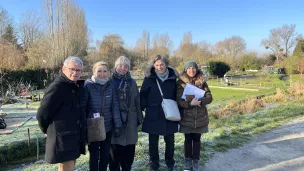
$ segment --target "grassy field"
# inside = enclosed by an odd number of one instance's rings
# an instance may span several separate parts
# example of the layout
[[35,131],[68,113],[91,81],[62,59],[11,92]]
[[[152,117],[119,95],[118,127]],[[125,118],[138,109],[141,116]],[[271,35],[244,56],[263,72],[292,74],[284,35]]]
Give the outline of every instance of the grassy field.
[[[242,115],[236,114],[229,118],[218,118],[210,116],[209,133],[203,135],[202,139],[201,164],[203,164],[211,157],[214,152],[223,151],[239,146],[246,142],[252,136],[271,129],[280,125],[296,117],[304,115],[304,101],[302,97],[288,103],[269,109],[263,108],[256,112]],[[262,95],[272,94],[276,92],[276,88],[274,87],[270,89],[259,89],[259,91],[255,91],[235,90],[215,88],[211,87],[211,89],[214,99],[213,103],[208,106],[208,108],[217,108],[233,101],[237,102],[241,100]],[[148,163],[149,159],[148,154],[148,135],[139,131],[139,140],[136,149],[136,155],[132,170],[143,171],[148,169]],[[34,137],[34,135],[43,136],[39,129],[35,120],[31,120],[13,134],[5,137],[0,136],[0,147],[2,142],[8,142],[11,140],[22,140],[26,141],[25,131],[29,127]],[[180,171],[183,167],[183,148],[184,136],[180,133],[175,134],[175,153],[176,165]],[[57,170],[57,166],[38,162],[26,166],[21,169],[30,171],[35,170]],[[88,154],[80,157],[77,161],[77,170],[88,170],[88,163],[89,157]],[[165,145],[162,137],[160,140],[160,147],[161,171],[166,170],[164,158]],[[8,166],[4,169],[20,167],[20,162],[17,164]],[[269,82],[283,82],[276,77],[273,77]],[[30,106],[38,107],[40,103],[38,102],[30,103]],[[298,77],[299,81],[303,81],[297,76],[293,76],[294,80]]]
[[[212,155],[212,153],[225,151],[230,148],[234,148],[239,146],[246,142],[251,136],[269,130],[282,124],[296,117],[304,115],[303,99],[301,101],[285,104],[269,110],[264,109],[255,113],[243,115],[234,115],[233,117],[225,119],[216,119],[211,117],[210,128],[209,133],[203,135],[202,139],[201,164],[204,164]],[[140,132],[139,135],[139,139],[136,150],[136,157],[133,166],[133,170],[140,171],[148,170],[148,138],[147,134]],[[183,144],[184,138],[183,134],[177,133],[175,136],[175,155],[176,165],[180,171],[183,167]],[[35,163],[22,168],[26,171],[41,170],[57,170],[57,166],[43,163]],[[77,170],[88,170],[88,161],[89,157],[88,154],[80,157],[77,161]],[[160,140],[160,158],[161,166],[160,171],[166,170],[164,158],[165,145],[162,137]]]
[[238,101],[249,98],[250,97],[256,97],[262,95],[269,95],[275,93],[276,90],[275,89],[267,90],[253,91],[239,90],[223,89],[210,87],[210,89],[214,98],[214,100],[211,105],[222,105],[232,101]]

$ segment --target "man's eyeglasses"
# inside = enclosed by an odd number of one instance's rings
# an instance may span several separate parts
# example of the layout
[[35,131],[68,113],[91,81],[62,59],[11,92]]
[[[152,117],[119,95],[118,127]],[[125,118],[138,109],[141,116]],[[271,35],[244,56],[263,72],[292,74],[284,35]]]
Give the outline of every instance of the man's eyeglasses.
[[68,68],[70,72],[75,72],[79,73],[83,71],[80,69],[71,68],[65,67]]

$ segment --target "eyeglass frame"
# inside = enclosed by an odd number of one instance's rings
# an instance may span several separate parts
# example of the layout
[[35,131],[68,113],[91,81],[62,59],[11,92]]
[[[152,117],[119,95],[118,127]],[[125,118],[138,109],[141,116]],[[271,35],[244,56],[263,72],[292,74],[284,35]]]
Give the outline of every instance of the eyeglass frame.
[[82,71],[82,69],[68,68],[70,67],[63,66],[68,69],[69,69],[70,73],[71,72],[81,73]]

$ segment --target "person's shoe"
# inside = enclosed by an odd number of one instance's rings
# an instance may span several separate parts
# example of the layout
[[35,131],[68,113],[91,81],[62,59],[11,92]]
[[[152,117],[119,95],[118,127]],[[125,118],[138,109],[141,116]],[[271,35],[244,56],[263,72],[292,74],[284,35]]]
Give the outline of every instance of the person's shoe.
[[172,167],[169,168],[168,166],[168,171],[176,171],[176,169],[174,166]]
[[190,171],[192,168],[192,159],[190,158],[185,158],[185,160],[184,171]]
[[193,171],[200,171],[200,167],[199,160],[193,160]]

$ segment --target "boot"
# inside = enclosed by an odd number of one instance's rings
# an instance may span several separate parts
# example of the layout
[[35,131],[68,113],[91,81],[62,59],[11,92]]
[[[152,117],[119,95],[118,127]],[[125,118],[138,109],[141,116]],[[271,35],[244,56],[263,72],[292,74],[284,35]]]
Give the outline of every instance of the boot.
[[193,162],[193,171],[200,171],[200,167],[199,160],[194,159]]
[[155,169],[150,167],[149,171],[158,171],[158,169]]
[[199,142],[193,142],[193,159],[192,157],[193,161],[193,171],[199,171],[200,169],[199,161],[200,157],[200,155],[201,143]]
[[184,171],[190,171],[192,168],[192,159],[190,158],[185,158],[185,160]]
[[169,168],[168,166],[168,171],[176,171],[176,169],[174,166],[172,167]]

